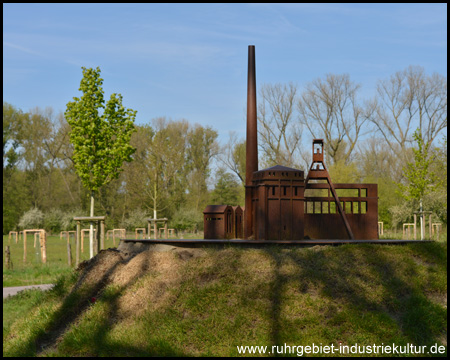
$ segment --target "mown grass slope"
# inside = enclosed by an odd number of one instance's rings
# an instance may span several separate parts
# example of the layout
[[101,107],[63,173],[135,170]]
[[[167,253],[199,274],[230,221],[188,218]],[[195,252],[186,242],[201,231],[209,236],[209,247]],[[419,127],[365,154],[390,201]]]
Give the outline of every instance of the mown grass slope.
[[255,249],[232,246],[191,251],[181,249],[169,252],[146,251],[126,260],[120,252],[112,250],[103,251],[80,270],[60,279],[55,289],[44,294],[33,291],[26,292],[4,302],[4,312],[14,311],[16,305],[25,310],[5,324],[4,318],[3,356],[240,356],[236,346],[251,345],[305,345],[358,344],[363,345],[382,344],[447,345],[447,243],[423,243],[397,246],[364,244],[336,246],[318,246],[307,248],[274,246]]

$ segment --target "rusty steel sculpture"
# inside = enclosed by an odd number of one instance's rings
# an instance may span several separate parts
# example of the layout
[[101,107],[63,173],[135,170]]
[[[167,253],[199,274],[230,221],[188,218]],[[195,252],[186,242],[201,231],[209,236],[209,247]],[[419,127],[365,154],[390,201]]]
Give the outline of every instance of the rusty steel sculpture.
[[251,45],[248,49],[247,125],[246,146],[245,209],[224,205],[208,205],[204,212],[204,239],[224,239],[241,238],[249,240],[282,240],[327,239],[373,240],[378,238],[378,207],[377,184],[333,184],[324,162],[324,143],[322,139],[313,139],[313,160],[305,180],[304,171],[279,165],[258,171],[256,90],[255,47]]

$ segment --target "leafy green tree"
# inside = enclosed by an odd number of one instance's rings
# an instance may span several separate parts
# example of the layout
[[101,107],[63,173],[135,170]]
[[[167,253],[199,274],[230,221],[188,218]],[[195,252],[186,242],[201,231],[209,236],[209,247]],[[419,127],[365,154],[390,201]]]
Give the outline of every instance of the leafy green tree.
[[177,210],[174,214],[172,219],[169,224],[175,228],[175,229],[180,230],[187,231],[185,230],[196,232],[203,229],[203,214],[195,209],[189,206],[184,206]]
[[129,195],[129,208],[141,207],[149,213],[153,213],[153,218],[164,217],[170,217],[183,201],[186,184],[186,156],[187,136],[189,125],[186,121],[167,121],[164,117],[152,120],[152,125],[137,126],[137,131],[132,138],[132,144],[138,149],[133,155],[134,161],[126,165],[126,171],[123,175],[126,189]]
[[[401,196],[410,201],[419,201],[421,212],[423,209],[423,202],[425,195],[434,191],[440,186],[441,181],[431,169],[432,159],[430,156],[430,142],[425,143],[421,134],[420,127],[413,133],[413,138],[417,144],[417,148],[413,148],[414,156],[414,162],[409,162],[403,170],[405,178],[408,182],[407,184],[397,183],[401,192]],[[423,239],[423,229],[421,224],[421,239]]]
[[3,233],[6,234],[10,231],[16,229],[20,216],[30,205],[25,198],[26,189],[24,185],[24,179],[23,174],[18,167],[21,157],[20,151],[22,127],[27,116],[21,110],[17,109],[11,104],[4,102],[3,105]]
[[36,107],[27,113],[26,123],[23,127],[21,145],[21,165],[26,170],[27,192],[30,197],[31,205],[39,208],[46,213],[53,208],[73,206],[77,203],[73,193],[73,185],[70,184],[70,180],[74,180],[74,171],[69,175],[65,170],[68,164],[61,160],[61,149],[64,142],[68,142],[68,134],[64,135],[61,131],[64,125],[66,126],[65,132],[68,132],[69,128],[62,113],[57,114],[50,106],[43,109]]
[[217,181],[214,189],[211,194],[211,204],[236,206],[237,205],[243,205],[244,192],[244,188],[236,181],[234,176],[230,173],[226,172],[222,169],[217,172]]
[[417,144],[417,148],[413,148],[414,156],[414,162],[407,163],[406,167],[403,168],[405,178],[408,182],[407,184],[397,183],[401,191],[401,195],[407,200],[417,200],[422,201],[426,194],[433,191],[440,183],[439,179],[433,171],[430,171],[432,160],[429,155],[430,144],[424,142],[419,129],[414,132],[413,137]]
[[150,185],[153,208],[154,218],[157,218],[157,210],[166,217],[170,217],[184,200],[186,192],[186,175],[189,171],[186,158],[188,142],[187,138],[189,131],[189,124],[186,120],[174,121],[167,121],[164,118],[158,119],[154,122],[156,132],[153,137],[149,147],[149,158],[152,169],[148,177]]
[[[74,101],[68,103],[65,114],[67,121],[71,127],[70,141],[73,145],[73,160],[76,171],[85,187],[90,190],[90,216],[94,216],[94,194],[103,186],[119,176],[124,161],[132,161],[131,155],[136,151],[130,144],[131,135],[135,131],[134,122],[137,111],[130,109],[125,109],[122,103],[122,96],[118,94],[112,94],[109,101],[105,104],[102,85],[103,80],[100,76],[100,68],[93,69],[83,67],[83,76],[79,89],[83,94],[81,98],[73,97]],[[93,257],[93,225],[91,222],[90,241],[90,257]]]
[[58,234],[61,230],[62,232],[62,224],[64,216],[64,212],[58,208],[54,208],[44,214],[43,223],[43,227],[48,231],[53,234]]
[[17,149],[20,144],[20,135],[25,115],[21,111],[17,109],[9,103],[4,102],[3,105],[3,169],[11,169],[15,167],[20,157]]
[[147,222],[147,218],[149,217],[146,211],[143,210],[138,208],[130,212],[130,213],[127,218],[124,219],[120,224],[121,228],[124,228],[128,230],[133,230],[136,228],[146,228],[148,223]]

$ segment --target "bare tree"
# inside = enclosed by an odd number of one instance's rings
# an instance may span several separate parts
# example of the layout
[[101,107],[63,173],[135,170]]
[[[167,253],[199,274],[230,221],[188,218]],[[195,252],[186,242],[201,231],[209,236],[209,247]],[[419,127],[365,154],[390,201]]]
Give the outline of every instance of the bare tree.
[[[70,182],[71,172],[66,170],[72,167],[73,169],[73,161],[72,157],[73,147],[69,141],[70,133],[70,126],[66,121],[62,112],[59,112],[56,117],[52,108],[46,108],[44,114],[50,121],[50,136],[48,139],[44,139],[42,144],[48,155],[47,165],[51,171],[57,169],[65,186],[65,193],[69,194],[72,204],[76,204],[76,199],[73,193]],[[59,193],[58,197],[62,197]]]
[[198,124],[196,124],[187,131],[187,141],[188,145],[187,150],[187,165],[189,170],[189,174],[187,178],[188,191],[190,200],[193,207],[197,211],[203,208],[206,204],[208,199],[207,182],[210,172],[210,166],[213,158],[218,155],[219,147],[217,141],[218,132],[208,126],[204,127]]
[[[403,178],[402,169],[403,164],[400,159],[390,148],[385,145],[384,139],[377,137],[371,137],[358,145],[358,150],[357,163],[364,181],[376,181],[376,179],[387,179],[398,182]],[[413,152],[405,150],[408,154]],[[395,144],[396,148],[399,148],[399,145]]]
[[270,166],[277,164],[294,167],[299,167],[302,157],[299,146],[302,135],[302,128],[295,120],[295,114],[294,116],[297,87],[292,82],[287,85],[279,84],[272,85],[270,84],[264,84],[260,90],[260,97],[258,109],[258,132],[260,136],[258,144],[262,151],[264,165]]
[[239,140],[237,136],[236,132],[232,131],[229,134],[229,139],[227,143],[223,146],[221,148],[218,155],[218,160],[228,169],[232,171],[240,180],[243,186],[245,184],[245,180],[246,148],[246,143],[245,139]]
[[324,138],[327,152],[331,159],[332,163],[336,163],[342,159],[346,164],[350,161],[352,153],[359,139],[362,135],[363,126],[367,120],[363,115],[362,107],[358,105],[356,96],[360,86],[352,82],[348,74],[341,75],[327,74],[325,80],[319,78],[306,85],[306,88],[301,95],[298,103],[299,119],[301,124],[307,127],[309,131],[314,138]]
[[436,74],[429,76],[425,74],[423,68],[410,66],[406,70],[397,72],[388,79],[380,80],[377,87],[377,95],[371,103],[367,117],[377,128],[390,148],[397,156],[403,157],[405,148],[412,142],[412,134],[418,127],[426,145],[431,144],[441,131],[447,127],[447,86],[446,77]]

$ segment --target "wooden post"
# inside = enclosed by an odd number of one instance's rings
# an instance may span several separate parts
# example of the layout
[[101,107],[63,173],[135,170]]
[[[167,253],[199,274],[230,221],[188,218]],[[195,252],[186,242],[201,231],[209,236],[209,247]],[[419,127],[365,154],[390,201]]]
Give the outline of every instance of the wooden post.
[[76,264],[74,265],[78,266],[80,261],[80,249],[81,231],[81,222],[79,221],[77,221],[76,234]]
[[148,239],[151,239],[151,223],[149,220],[148,225]]
[[10,258],[10,246],[6,246],[5,249],[5,267],[8,269],[13,269],[13,264]]
[[99,231],[100,230],[99,221],[97,221],[94,230],[94,257],[99,251],[99,244],[100,240]]
[[431,241],[432,238],[432,215],[430,212],[429,219],[429,235]]
[[41,249],[41,255],[42,263],[46,264],[46,257],[47,259],[46,252],[46,234],[45,230],[43,230],[39,232],[40,245]]
[[416,226],[417,216],[418,215],[414,214],[414,240],[416,240]]
[[23,262],[26,263],[27,259],[27,247],[26,245],[27,241],[27,237],[25,229],[23,232],[24,246]]
[[11,236],[14,235],[15,235],[15,242],[17,245],[18,241],[18,232],[14,231],[10,231],[8,237],[8,242],[10,246]]
[[154,222],[154,229],[155,239],[158,239],[157,223],[155,220]]
[[69,267],[72,267],[72,260],[71,247],[70,242],[67,242],[67,247],[68,263]]
[[104,220],[101,220],[100,223],[100,235],[101,249],[102,251],[105,247],[105,224]]
[[164,221],[165,238],[167,241],[168,237],[168,231],[167,220]]

